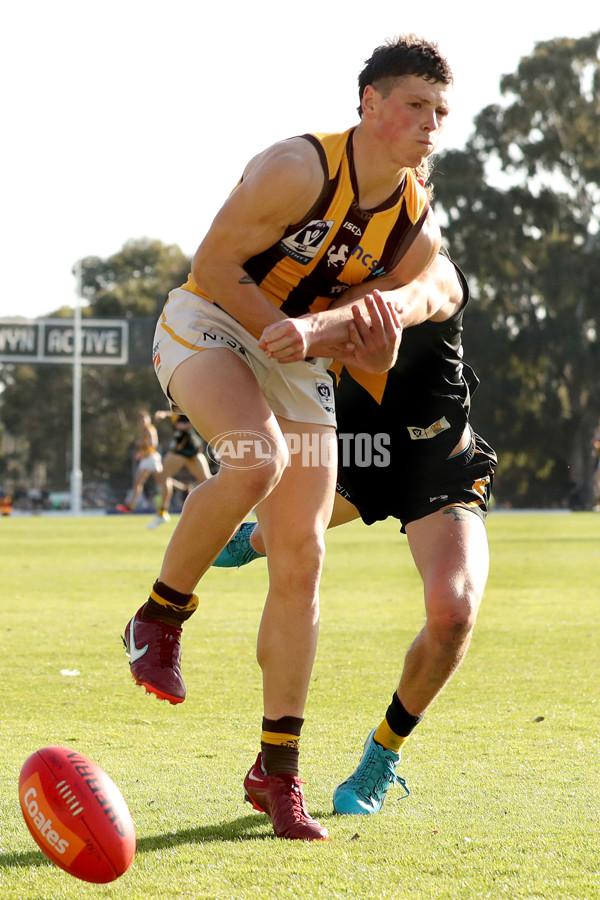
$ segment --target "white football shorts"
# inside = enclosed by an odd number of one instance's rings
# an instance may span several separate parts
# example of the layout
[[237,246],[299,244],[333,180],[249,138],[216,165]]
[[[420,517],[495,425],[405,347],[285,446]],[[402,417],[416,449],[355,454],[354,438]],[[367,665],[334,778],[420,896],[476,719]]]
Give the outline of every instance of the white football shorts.
[[258,340],[231,316],[219,307],[189,291],[179,288],[171,292],[157,324],[153,349],[153,363],[157,377],[173,411],[181,413],[169,394],[168,389],[171,378],[178,365],[199,351],[221,348],[232,351],[245,361],[253,372],[270,407],[274,414],[293,421],[336,427],[334,395],[332,379],[326,368],[330,360],[318,358],[284,365],[268,358],[258,346]]
[[163,470],[162,458],[158,452],[143,456],[138,463],[138,470],[153,473],[161,473]]

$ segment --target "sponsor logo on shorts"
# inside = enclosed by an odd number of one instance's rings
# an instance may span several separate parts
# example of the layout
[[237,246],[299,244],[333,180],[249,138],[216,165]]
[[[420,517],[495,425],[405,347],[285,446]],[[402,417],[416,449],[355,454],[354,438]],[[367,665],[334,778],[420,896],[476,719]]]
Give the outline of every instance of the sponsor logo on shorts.
[[444,431],[451,428],[451,427],[445,416],[427,427],[415,426],[406,426],[411,440],[417,440],[430,439],[435,437]]
[[207,349],[211,347],[225,346],[235,351],[243,356],[247,355],[246,350],[243,345],[236,340],[230,335],[221,333],[217,331],[205,331],[203,330],[199,339],[199,344],[203,344],[203,349]]

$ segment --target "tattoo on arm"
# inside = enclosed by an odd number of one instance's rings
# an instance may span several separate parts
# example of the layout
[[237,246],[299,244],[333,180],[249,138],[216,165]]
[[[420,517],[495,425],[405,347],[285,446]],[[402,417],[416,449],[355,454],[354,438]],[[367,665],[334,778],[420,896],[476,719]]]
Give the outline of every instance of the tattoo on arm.
[[250,276],[250,275],[246,274],[239,280],[239,284],[256,284],[255,280]]

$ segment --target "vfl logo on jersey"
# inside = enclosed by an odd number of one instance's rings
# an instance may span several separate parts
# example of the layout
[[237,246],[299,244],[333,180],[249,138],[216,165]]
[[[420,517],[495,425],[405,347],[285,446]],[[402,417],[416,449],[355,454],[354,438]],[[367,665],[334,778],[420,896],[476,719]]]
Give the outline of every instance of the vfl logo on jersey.
[[428,439],[436,437],[437,435],[451,427],[445,416],[426,428],[415,426],[408,426],[407,428],[411,440],[417,440]]
[[306,266],[317,255],[335,222],[333,221],[313,220],[301,228],[298,232],[282,239],[278,245],[292,260]]

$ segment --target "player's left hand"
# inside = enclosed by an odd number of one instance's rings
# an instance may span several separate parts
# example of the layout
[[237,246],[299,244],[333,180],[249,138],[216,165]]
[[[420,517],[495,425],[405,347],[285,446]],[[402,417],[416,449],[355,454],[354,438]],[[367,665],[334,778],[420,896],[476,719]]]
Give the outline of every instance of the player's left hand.
[[300,361],[305,358],[308,346],[307,332],[308,328],[306,322],[299,318],[287,318],[269,325],[265,328],[259,341],[258,347],[270,358],[285,363]]
[[281,363],[291,363],[303,360],[311,353],[309,349],[313,330],[312,316],[289,318],[273,323],[265,328],[258,344],[259,348],[264,351],[269,358],[274,359]]
[[375,290],[372,294],[364,296],[365,304],[370,321],[366,321],[358,306],[352,305],[353,320],[348,326],[349,344],[337,346],[335,358],[344,363],[355,366],[369,372],[378,373],[388,371],[395,364],[402,337],[402,326],[394,306],[386,301],[379,291]]

